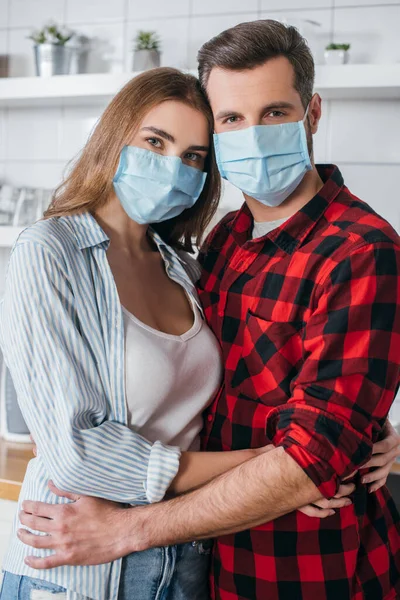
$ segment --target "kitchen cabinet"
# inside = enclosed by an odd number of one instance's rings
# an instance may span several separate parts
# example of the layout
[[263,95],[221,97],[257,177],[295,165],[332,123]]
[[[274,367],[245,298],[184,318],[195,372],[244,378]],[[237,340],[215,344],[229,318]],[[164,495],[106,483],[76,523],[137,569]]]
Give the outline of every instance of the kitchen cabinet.
[[[33,456],[31,444],[21,444],[6,442],[0,438],[0,567],[2,563],[4,555],[7,549],[9,538],[11,534],[13,521],[17,507],[17,502],[23,480],[28,463]],[[0,583],[2,577],[0,568]]]
[[[0,500],[0,565],[2,565],[4,556],[6,552],[11,534],[12,530],[12,525],[16,510],[17,510],[17,502],[1,499]],[[1,586],[2,574],[0,569],[0,584]]]

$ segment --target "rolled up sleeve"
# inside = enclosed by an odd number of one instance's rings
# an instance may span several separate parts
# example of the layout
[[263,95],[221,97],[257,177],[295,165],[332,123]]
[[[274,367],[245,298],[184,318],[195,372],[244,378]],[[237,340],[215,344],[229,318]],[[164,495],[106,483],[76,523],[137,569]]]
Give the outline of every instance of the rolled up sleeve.
[[342,480],[368,461],[372,453],[372,448],[381,431],[396,393],[400,374],[400,252],[391,242],[363,245],[333,267],[318,285],[313,309],[306,322],[303,340],[304,363],[293,383],[292,395],[288,403],[273,410],[267,419],[267,435],[274,445],[281,446],[299,464],[325,497],[330,498],[335,495]]
[[179,468],[180,448],[165,445],[159,441],[152,443],[110,416],[110,395],[91,346],[101,342],[94,336],[91,342],[82,334],[75,300],[62,259],[40,244],[31,242],[17,244],[11,256],[6,282],[5,296],[1,308],[1,342],[6,363],[11,373],[24,417],[37,445],[39,458],[44,462],[49,475],[58,487],[69,492],[100,497],[124,503],[161,501]]

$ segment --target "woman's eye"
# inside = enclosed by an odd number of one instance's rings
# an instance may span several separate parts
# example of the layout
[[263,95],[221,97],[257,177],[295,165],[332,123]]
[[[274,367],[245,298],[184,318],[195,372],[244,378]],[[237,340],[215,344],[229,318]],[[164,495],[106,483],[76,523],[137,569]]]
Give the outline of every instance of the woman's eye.
[[159,148],[162,146],[161,141],[157,138],[147,138],[146,140],[147,142],[155,147]]

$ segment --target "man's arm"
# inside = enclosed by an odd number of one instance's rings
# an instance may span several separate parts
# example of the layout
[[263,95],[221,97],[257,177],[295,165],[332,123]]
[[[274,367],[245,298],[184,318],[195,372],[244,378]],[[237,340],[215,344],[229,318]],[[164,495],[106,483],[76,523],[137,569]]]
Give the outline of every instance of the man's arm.
[[[186,542],[195,539],[204,539],[233,533],[257,526],[277,518],[298,508],[322,498],[322,495],[303,470],[282,448],[276,448],[270,452],[255,458],[219,477],[199,490],[173,500],[148,507],[143,512],[141,527],[144,539],[139,542],[139,550],[154,546]],[[137,543],[138,530],[135,511],[128,511],[127,519],[129,528],[133,532],[127,551],[132,551],[132,541]]]
[[148,508],[148,522],[144,521],[145,546],[171,543],[202,537],[221,535],[245,529],[271,520],[322,497],[331,498],[337,493],[341,480],[366,464],[371,457],[374,441],[383,428],[399,382],[400,362],[398,343],[400,336],[400,249],[389,241],[359,247],[335,263],[331,260],[318,283],[312,311],[307,320],[304,336],[305,361],[296,379],[291,400],[273,410],[267,421],[268,436],[277,448],[269,453],[252,460],[217,479],[193,494],[166,504]]
[[[75,502],[60,506],[24,501],[23,506],[32,512],[20,514],[21,522],[31,529],[44,532],[50,536],[38,536],[23,530],[17,533],[21,541],[36,548],[51,548],[56,554],[45,558],[29,557],[24,561],[35,569],[47,569],[63,564],[85,565],[111,561],[133,552],[155,547],[218,536],[246,529],[276,518],[299,507],[321,498],[320,492],[299,466],[281,447],[258,456],[224,474],[200,489],[172,500],[143,507],[124,509],[113,503],[98,499],[62,494]],[[43,507],[46,507],[46,518],[40,517]],[[60,515],[65,523],[61,526],[57,519]],[[101,513],[102,526],[98,527],[98,517]],[[49,487],[55,494],[60,492],[53,487]]]

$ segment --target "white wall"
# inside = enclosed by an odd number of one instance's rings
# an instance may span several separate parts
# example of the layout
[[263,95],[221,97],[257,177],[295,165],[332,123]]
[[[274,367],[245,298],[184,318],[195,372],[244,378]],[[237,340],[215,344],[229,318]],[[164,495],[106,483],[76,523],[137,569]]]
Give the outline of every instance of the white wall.
[[[246,0],[146,0],[7,0],[0,0],[0,51],[11,54],[11,76],[33,75],[32,43],[26,38],[32,27],[38,27],[51,18],[61,22],[94,39],[88,67],[89,72],[129,70],[132,62],[132,38],[139,28],[159,31],[163,44],[163,64],[184,68],[196,66],[196,51],[202,43],[220,31],[241,21],[267,17],[286,20],[297,25],[308,38],[318,63],[322,62],[324,45],[332,40],[352,43],[353,62],[400,62],[400,0]],[[396,184],[400,174],[400,109],[398,101],[360,102],[324,102],[324,116],[316,142],[316,161],[335,161],[340,165],[353,192],[369,202],[400,230],[400,211],[396,196]],[[18,185],[53,187],[59,182],[67,162],[79,150],[99,116],[99,109],[94,107],[66,108],[12,109],[0,111],[0,179]],[[240,195],[230,188],[223,201],[223,207],[236,206],[242,201]],[[318,21],[322,26],[316,28],[304,20]]]

